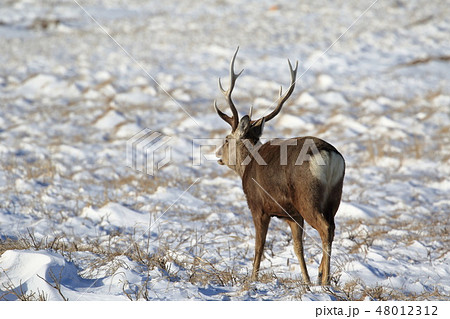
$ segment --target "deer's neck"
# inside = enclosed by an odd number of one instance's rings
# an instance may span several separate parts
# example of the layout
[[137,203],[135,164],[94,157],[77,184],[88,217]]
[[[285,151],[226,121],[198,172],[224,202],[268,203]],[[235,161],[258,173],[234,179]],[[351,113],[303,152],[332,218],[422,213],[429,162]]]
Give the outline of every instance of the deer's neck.
[[236,165],[232,168],[242,179],[246,169],[248,168],[249,164],[253,161],[252,152],[253,150],[254,152],[255,144],[253,141],[248,140],[244,143],[245,142],[238,142],[236,146]]

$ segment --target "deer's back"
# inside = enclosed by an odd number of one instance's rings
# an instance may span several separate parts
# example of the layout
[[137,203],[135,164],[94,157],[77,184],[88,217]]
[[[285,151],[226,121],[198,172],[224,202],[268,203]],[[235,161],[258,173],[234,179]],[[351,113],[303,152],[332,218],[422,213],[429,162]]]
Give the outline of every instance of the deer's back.
[[250,209],[263,206],[272,216],[287,217],[285,210],[290,214],[295,214],[299,207],[305,210],[321,210],[332,192],[337,189],[341,191],[345,168],[344,159],[334,146],[318,138],[309,136],[289,139],[284,141],[289,145],[282,146],[277,144],[284,143],[280,140],[270,141],[259,148],[259,153],[267,165],[262,165],[253,158],[243,174],[243,187]]

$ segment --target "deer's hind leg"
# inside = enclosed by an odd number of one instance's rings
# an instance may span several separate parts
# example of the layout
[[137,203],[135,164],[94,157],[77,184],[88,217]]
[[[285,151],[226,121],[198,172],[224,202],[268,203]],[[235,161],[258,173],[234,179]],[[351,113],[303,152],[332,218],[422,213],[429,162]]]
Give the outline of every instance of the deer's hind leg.
[[316,228],[319,232],[322,242],[323,257],[319,268],[318,284],[325,285],[331,284],[330,283],[331,276],[330,271],[330,260],[331,256],[332,244],[334,238],[335,232],[335,224],[334,217],[339,207],[342,193],[342,185],[343,181],[342,180],[334,186],[332,192],[333,196],[330,196],[327,200],[325,206],[323,210],[323,214],[320,214],[319,222],[320,228]]
[[335,227],[333,215],[327,218],[322,214],[320,210],[309,207],[310,208],[303,211],[304,215],[302,215],[307,223],[317,230],[320,236],[322,243],[322,257],[321,262],[318,269],[317,285],[328,285],[330,281],[330,263],[332,246],[332,242],[334,238],[334,231]]
[[334,233],[335,227],[334,222],[332,219],[330,222],[326,222],[322,224],[323,226],[317,229],[320,235],[322,242],[322,259],[318,270],[318,274],[317,285],[328,285],[330,282],[330,263],[332,247],[332,243],[334,238]]

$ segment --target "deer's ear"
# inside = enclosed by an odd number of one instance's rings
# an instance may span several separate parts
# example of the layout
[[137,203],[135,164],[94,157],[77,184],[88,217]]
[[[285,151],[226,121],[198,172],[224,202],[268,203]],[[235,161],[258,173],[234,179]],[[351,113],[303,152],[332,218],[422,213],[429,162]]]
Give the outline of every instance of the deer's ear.
[[252,135],[258,138],[262,135],[265,123],[265,118],[263,117],[260,119],[252,125],[250,130],[251,130]]
[[244,115],[239,122],[238,126],[236,130],[237,136],[238,138],[242,138],[247,135],[247,134],[251,127],[251,121],[249,116],[248,115]]

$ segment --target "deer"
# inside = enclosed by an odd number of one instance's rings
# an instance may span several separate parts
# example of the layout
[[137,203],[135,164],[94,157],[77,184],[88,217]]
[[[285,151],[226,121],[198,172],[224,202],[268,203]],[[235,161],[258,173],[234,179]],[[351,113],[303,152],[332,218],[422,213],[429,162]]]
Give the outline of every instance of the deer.
[[257,282],[269,224],[272,217],[277,217],[286,221],[291,230],[294,246],[294,252],[299,262],[303,282],[307,285],[311,284],[304,256],[303,237],[305,221],[319,233],[322,244],[322,257],[318,270],[317,285],[330,285],[330,260],[335,228],[334,218],[340,205],[345,171],[345,162],[343,157],[334,146],[319,138],[311,136],[277,139],[262,144],[260,140],[265,124],[277,116],[285,103],[294,91],[298,66],[298,60],[294,68],[288,59],[291,82],[286,94],[282,94],[281,86],[275,108],[271,113],[252,121],[252,105],[249,114],[240,118],[232,98],[232,93],[237,79],[244,70],[235,73],[234,66],[239,46],[230,61],[230,88],[224,90],[220,77],[218,83],[220,89],[233,115],[229,116],[220,110],[215,99],[214,107],[219,117],[231,126],[231,131],[216,150],[219,165],[226,165],[241,177],[243,189],[255,228],[255,247],[251,280]]

